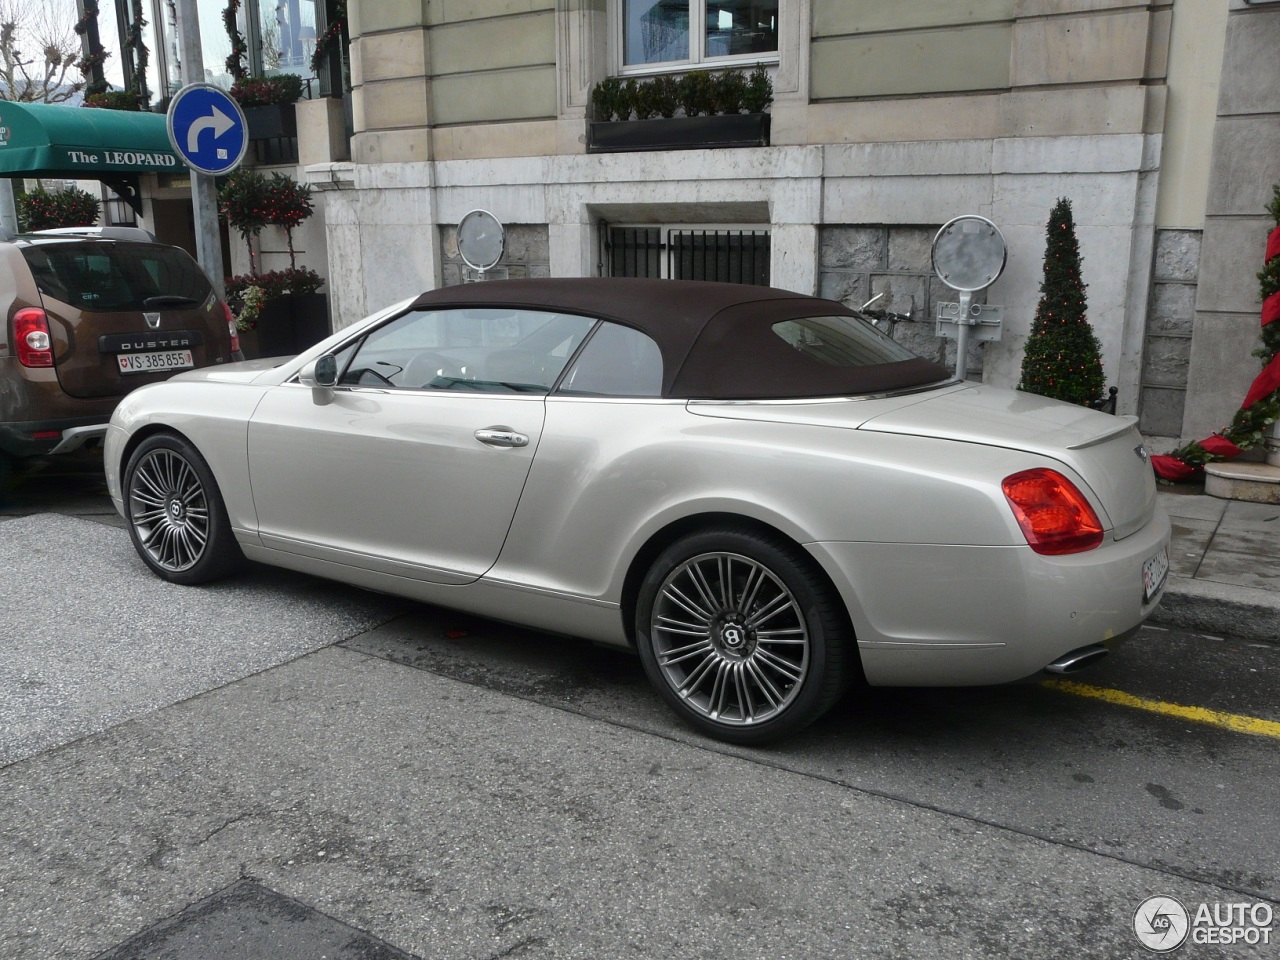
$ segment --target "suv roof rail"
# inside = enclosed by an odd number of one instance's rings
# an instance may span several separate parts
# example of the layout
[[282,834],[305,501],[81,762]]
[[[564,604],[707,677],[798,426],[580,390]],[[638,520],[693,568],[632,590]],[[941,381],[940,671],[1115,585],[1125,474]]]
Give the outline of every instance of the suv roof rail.
[[45,236],[49,235],[99,237],[103,239],[130,240],[136,241],[157,242],[157,238],[147,230],[134,226],[86,226],[82,227],[73,227],[53,228],[35,231],[30,231],[30,235]]

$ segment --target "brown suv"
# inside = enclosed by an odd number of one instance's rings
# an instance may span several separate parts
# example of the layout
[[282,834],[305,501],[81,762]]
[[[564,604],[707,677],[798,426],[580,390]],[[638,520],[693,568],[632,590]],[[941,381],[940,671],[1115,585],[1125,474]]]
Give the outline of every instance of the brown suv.
[[0,307],[4,312],[4,326],[0,330],[0,482],[16,460],[66,452],[99,443],[115,406],[130,389],[170,377],[175,371],[242,359],[233,317],[195,261],[182,249],[155,242],[149,234],[136,228],[85,228],[0,237]]

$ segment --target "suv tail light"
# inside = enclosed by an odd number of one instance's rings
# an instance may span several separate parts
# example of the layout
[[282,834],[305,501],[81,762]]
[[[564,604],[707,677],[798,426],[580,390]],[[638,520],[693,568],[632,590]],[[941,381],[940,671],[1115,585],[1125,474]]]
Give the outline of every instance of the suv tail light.
[[1046,468],[1036,468],[1009,476],[1002,482],[1002,488],[1028,543],[1035,552],[1045,555],[1061,555],[1083,552],[1097,547],[1103,541],[1103,530],[1096,514],[1079,489],[1060,473]]
[[238,333],[238,327],[234,316],[228,304],[224,301],[222,305],[227,323],[230,336],[230,349],[233,353],[241,349]]
[[23,308],[16,312],[13,322],[15,347],[20,364],[27,367],[52,367],[54,363],[51,338],[47,317],[44,310],[39,308]]

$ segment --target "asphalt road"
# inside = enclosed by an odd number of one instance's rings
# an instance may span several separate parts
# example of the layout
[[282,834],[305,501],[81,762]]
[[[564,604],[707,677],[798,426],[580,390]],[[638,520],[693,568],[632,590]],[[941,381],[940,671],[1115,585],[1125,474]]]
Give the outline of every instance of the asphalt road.
[[[1279,647],[1149,628],[1071,691],[1037,684],[967,690],[878,690],[851,697],[804,735],[767,750],[732,749],[686,731],[651,692],[634,657],[262,568],[216,586],[185,590],[155,581],[134,555],[91,462],[64,463],[29,478],[0,509],[0,954],[0,958],[293,957],[260,938],[276,934],[300,956],[535,957],[1113,957],[1150,955],[1134,933],[1135,912],[1148,896],[1174,896],[1185,905],[1280,905]],[[1187,942],[1179,956],[1277,956],[1277,944]],[[1182,706],[1216,712],[1189,720]]]

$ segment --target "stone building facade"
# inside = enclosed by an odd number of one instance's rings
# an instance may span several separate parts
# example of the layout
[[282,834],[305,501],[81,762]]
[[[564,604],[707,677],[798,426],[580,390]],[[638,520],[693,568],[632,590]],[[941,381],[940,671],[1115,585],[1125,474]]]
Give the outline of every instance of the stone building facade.
[[[1254,371],[1258,268],[1272,183],[1280,179],[1280,95],[1248,73],[1280,39],[1280,4],[1222,0],[976,0],[963,4],[887,4],[874,0],[687,0],[688,44],[670,59],[671,20],[657,44],[651,0],[349,0],[351,53],[350,136],[336,135],[342,110],[309,103],[299,126],[315,122],[301,166],[324,201],[331,301],[339,327],[399,298],[463,278],[453,230],[468,210],[484,207],[512,227],[508,275],[587,276],[607,272],[620,262],[607,253],[615,229],[640,227],[675,233],[744,231],[767,238],[768,281],[775,286],[831,296],[857,306],[881,292],[878,305],[909,316],[893,333],[926,356],[953,358],[933,332],[937,302],[955,298],[933,278],[927,253],[934,231],[953,216],[976,213],[997,222],[1009,243],[1008,267],[986,298],[1006,308],[1003,340],[973,347],[969,374],[1000,385],[1015,385],[1039,292],[1045,221],[1057,197],[1072,199],[1094,327],[1123,413],[1137,414],[1157,449],[1212,430],[1228,420]],[[590,153],[590,89],[608,76],[640,77],[760,63],[775,87],[769,145],[749,148]]]

